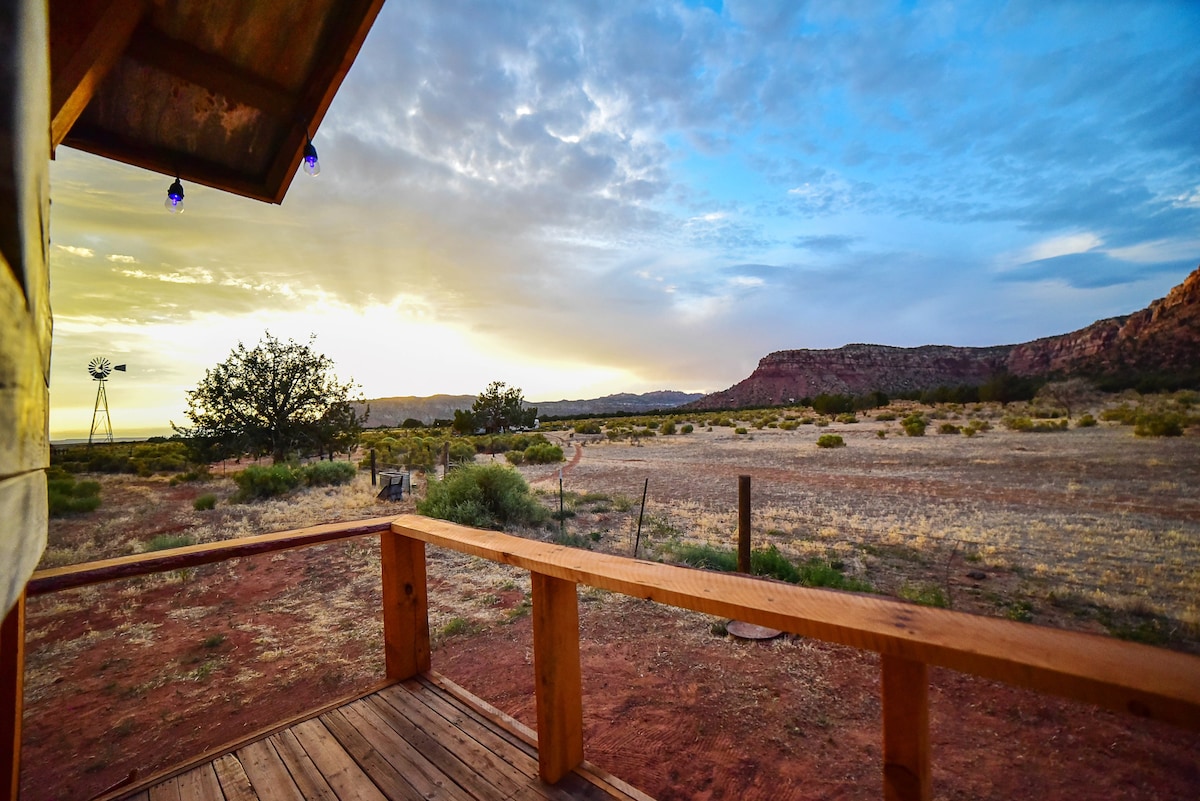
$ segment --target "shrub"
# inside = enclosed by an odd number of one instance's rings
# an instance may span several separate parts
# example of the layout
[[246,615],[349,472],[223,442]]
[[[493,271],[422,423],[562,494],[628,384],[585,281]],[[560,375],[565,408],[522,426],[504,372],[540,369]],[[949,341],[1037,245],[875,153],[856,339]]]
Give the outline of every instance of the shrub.
[[913,437],[924,436],[927,426],[927,422],[923,416],[918,413],[914,413],[905,418],[902,422],[902,426],[907,436]]
[[836,419],[837,423],[850,424],[858,423],[859,421],[855,414],[850,412],[839,414]]
[[898,590],[898,595],[902,598],[921,605],[945,608],[950,604],[942,588],[935,584],[912,584],[906,583]]
[[200,496],[195,499],[193,503],[193,508],[197,511],[203,511],[215,509],[217,499],[214,494],[209,493]]
[[832,434],[823,434],[818,439],[816,445],[821,448],[836,448],[845,446],[844,440],[840,435]]
[[516,466],[521,465],[524,461],[524,451],[509,451],[505,453],[505,457],[508,463]]
[[1174,412],[1145,412],[1138,414],[1135,425],[1134,434],[1138,436],[1158,436],[1174,437],[1182,435],[1186,419],[1181,414]]
[[510,526],[533,526],[545,523],[549,512],[531,495],[528,485],[520,474],[510,468],[495,464],[467,465],[452,472],[442,482],[430,482],[426,497],[416,503],[419,514],[477,527],[500,529]]
[[194,538],[188,535],[180,535],[160,534],[145,543],[144,550],[145,552],[165,550],[188,546],[195,544]]
[[1120,406],[1102,411],[1100,417],[1101,420],[1113,422],[1118,422],[1123,425],[1135,425],[1138,415],[1138,411],[1125,403]]
[[101,505],[100,493],[100,484],[95,481],[76,481],[73,477],[48,478],[47,483],[49,517],[61,517],[72,514],[92,512]]
[[676,432],[676,427],[673,421],[666,421],[661,424],[659,430],[662,435],[674,435]]
[[898,419],[897,413],[885,411],[879,413],[875,416],[875,420],[885,422],[894,421]]
[[788,420],[779,424],[779,428],[786,431],[792,431],[798,428],[799,422],[795,420]]
[[345,484],[352,480],[357,472],[353,464],[348,462],[318,461],[306,466],[300,470],[305,484],[309,486],[333,486]]
[[573,431],[577,434],[601,434],[601,429],[600,424],[594,421],[588,421],[586,422],[576,423],[573,427]]
[[734,433],[738,435],[746,435],[748,432],[747,428],[743,427],[736,427]]
[[1066,430],[1069,422],[1065,419],[1059,420],[1040,420],[1036,422],[1026,416],[1009,416],[1002,420],[1003,425],[1011,431],[1042,433]]
[[1076,422],[1076,428],[1082,428],[1093,427],[1097,425],[1097,420],[1089,413],[1084,413]]
[[532,445],[524,450],[524,461],[528,464],[546,464],[559,462],[564,460],[563,449],[559,446],[546,442]]
[[294,490],[301,482],[301,476],[289,466],[285,464],[279,464],[269,467],[251,466],[232,476],[239,489],[231,499],[235,502],[240,503],[280,496]]
[[939,425],[939,434],[959,434],[962,430],[960,427],[952,423],[946,422]]
[[694,432],[694,426],[689,423],[683,425],[679,431],[683,434],[689,434]]

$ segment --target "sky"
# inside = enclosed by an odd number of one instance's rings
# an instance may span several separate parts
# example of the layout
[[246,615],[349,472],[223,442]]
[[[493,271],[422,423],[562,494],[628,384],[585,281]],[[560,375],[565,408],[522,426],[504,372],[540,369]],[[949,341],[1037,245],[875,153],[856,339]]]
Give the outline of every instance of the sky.
[[185,423],[186,393],[237,346],[271,335],[311,343],[368,397],[478,393],[497,379],[537,401],[667,389],[710,393],[743,380],[769,351],[864,342],[899,346],[1007,344],[1076,330],[1098,319],[1133,312],[1167,293],[1200,262],[1200,3],[1102,0],[1034,2],[556,1],[391,0],[384,7],[314,139],[323,169],[317,178],[299,174],[279,207],[187,184],[184,215],[168,215],[162,206],[169,178],[61,147],[51,167],[51,272],[54,319],[50,436],[87,437],[97,390],[85,367],[98,354],[129,366],[107,383],[114,435],[170,434],[170,422]]

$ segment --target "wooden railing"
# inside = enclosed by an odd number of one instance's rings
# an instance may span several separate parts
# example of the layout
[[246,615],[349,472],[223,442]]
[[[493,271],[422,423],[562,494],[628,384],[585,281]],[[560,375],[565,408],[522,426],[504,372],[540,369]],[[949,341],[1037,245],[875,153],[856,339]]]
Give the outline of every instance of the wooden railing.
[[532,619],[540,774],[553,784],[584,760],[577,585],[581,584],[880,653],[883,720],[883,794],[886,799],[929,799],[931,794],[928,712],[928,666],[939,666],[1200,730],[1200,658],[1097,636],[918,606],[871,596],[810,589],[737,575],[714,573],[574,549],[406,514],[227,541],[37,572],[26,588],[29,596],[116,579],[373,534],[380,534],[386,676],[400,681],[431,669],[425,552],[427,543],[529,570],[532,578]]

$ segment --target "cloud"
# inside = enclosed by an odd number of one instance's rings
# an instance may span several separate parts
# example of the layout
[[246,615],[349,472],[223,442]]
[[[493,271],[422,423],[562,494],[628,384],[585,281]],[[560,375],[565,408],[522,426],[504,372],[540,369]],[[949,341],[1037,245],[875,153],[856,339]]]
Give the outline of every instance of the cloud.
[[132,264],[137,262],[137,259],[132,256],[116,254],[111,254],[106,257],[108,261],[116,263]]
[[1089,252],[1072,253],[1031,261],[1001,275],[1001,279],[1007,281],[1060,281],[1071,287],[1083,289],[1092,289],[1131,284],[1157,274],[1176,274],[1187,270],[1188,262],[1140,264],[1115,257],[1106,252],[1094,250]]
[[93,249],[81,247],[65,245],[60,245],[56,244],[55,247],[56,248],[72,255],[84,258],[90,258],[94,257],[95,253]]

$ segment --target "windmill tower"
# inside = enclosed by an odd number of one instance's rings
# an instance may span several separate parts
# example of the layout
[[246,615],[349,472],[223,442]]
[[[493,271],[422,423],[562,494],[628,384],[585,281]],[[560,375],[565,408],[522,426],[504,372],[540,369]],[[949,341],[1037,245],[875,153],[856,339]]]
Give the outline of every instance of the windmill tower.
[[113,437],[106,392],[106,381],[113,370],[125,372],[127,366],[123,364],[114,366],[107,357],[96,356],[88,364],[88,372],[94,381],[98,382],[98,386],[91,428],[88,441],[89,447],[96,439],[99,430],[101,442],[109,443],[113,442]]

